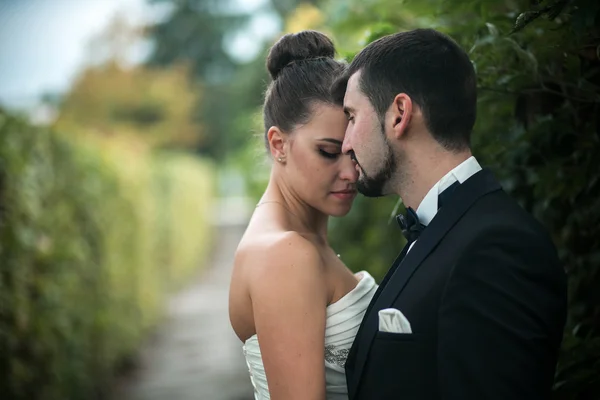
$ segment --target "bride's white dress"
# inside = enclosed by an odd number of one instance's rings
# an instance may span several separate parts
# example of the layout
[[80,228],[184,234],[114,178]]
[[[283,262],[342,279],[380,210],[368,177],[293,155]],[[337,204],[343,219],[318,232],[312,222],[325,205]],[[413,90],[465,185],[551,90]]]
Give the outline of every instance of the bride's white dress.
[[[348,396],[344,368],[345,361],[371,299],[375,293],[377,286],[372,276],[367,271],[362,271],[356,274],[360,280],[355,288],[340,299],[327,307],[325,339],[325,373],[327,400],[347,400]],[[256,400],[270,399],[267,381],[261,355],[257,336],[253,335],[245,343],[243,350],[248,366]]]

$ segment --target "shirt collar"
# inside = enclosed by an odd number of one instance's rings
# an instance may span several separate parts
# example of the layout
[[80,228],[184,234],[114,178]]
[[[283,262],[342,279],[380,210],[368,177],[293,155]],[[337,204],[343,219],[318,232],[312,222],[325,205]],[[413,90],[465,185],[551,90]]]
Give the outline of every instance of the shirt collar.
[[421,223],[426,226],[430,223],[437,213],[438,209],[438,196],[441,193],[455,182],[459,182],[461,184],[473,175],[482,169],[480,165],[473,155],[449,172],[436,183],[429,191],[423,199],[416,211],[417,214]]

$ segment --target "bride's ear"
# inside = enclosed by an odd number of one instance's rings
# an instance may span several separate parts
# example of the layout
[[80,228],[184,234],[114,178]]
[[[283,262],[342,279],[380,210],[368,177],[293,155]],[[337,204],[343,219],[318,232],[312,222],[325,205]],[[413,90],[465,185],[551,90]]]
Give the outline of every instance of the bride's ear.
[[269,144],[270,150],[272,157],[276,160],[280,160],[285,158],[285,142],[286,136],[277,126],[273,126],[269,128],[267,133],[267,137]]

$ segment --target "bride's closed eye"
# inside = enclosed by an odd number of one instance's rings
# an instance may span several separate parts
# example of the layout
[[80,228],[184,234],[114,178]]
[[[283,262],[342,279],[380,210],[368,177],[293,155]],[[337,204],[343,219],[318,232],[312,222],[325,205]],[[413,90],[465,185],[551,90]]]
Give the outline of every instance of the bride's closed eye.
[[342,153],[336,152],[337,153],[332,153],[325,151],[322,149],[318,149],[320,155],[328,159],[335,159]]

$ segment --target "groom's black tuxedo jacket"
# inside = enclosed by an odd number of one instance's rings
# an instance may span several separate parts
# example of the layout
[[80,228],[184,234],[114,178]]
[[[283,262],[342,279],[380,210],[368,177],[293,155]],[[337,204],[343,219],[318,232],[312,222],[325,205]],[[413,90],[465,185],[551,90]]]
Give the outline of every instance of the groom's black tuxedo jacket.
[[[346,374],[350,399],[381,399],[424,400],[432,399],[473,400],[495,399],[510,400],[549,399],[566,313],[566,277],[550,238],[541,226],[505,193],[489,171],[482,170],[458,186],[406,255],[406,247],[382,282],[367,311],[346,361]],[[412,334],[378,332],[378,310],[394,307],[401,311],[411,324]]]

